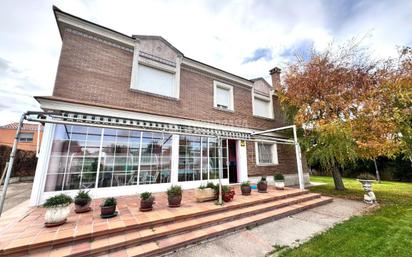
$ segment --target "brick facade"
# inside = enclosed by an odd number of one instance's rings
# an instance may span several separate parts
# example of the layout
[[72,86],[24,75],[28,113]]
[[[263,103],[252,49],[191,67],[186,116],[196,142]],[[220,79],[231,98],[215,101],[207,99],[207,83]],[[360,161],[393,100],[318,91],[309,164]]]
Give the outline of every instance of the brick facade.
[[[125,108],[143,112],[181,118],[198,120],[258,129],[267,129],[282,126],[279,110],[275,104],[275,120],[252,117],[252,91],[248,88],[237,86],[233,83],[193,69],[183,65],[181,70],[180,99],[178,100],[166,97],[156,96],[146,93],[130,89],[133,53],[99,42],[95,40],[71,33],[65,32],[53,96]],[[234,85],[234,112],[217,110],[213,106],[213,80],[217,80]]]
[[[133,52],[101,42],[92,38],[70,32],[66,30],[63,36],[63,43],[53,95],[57,98],[62,98],[100,105],[110,106],[142,112],[179,118],[210,122],[260,130],[269,129],[285,125],[281,114],[279,102],[275,96],[273,98],[275,119],[269,119],[254,117],[252,113],[252,89],[198,70],[182,64],[180,76],[180,99],[158,96],[130,89],[132,70]],[[256,166],[255,159],[254,142],[247,142],[248,158],[248,170],[249,176],[266,175],[271,175],[276,171],[296,174],[296,160],[293,146],[278,145],[278,153],[279,165],[273,166]],[[213,107],[213,80],[217,80],[233,85],[234,97],[234,112],[218,110]]]
[[277,144],[278,158],[278,165],[260,166],[256,165],[256,159],[255,142],[247,142],[248,170],[248,176],[272,176],[275,172],[279,172],[285,174],[296,174],[297,167],[295,151],[294,146],[292,145]]

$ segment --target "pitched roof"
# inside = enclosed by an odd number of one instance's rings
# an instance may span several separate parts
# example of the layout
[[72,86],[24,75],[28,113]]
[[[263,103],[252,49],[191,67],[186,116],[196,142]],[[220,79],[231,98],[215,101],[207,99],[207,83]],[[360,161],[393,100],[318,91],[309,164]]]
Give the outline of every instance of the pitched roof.
[[[24,123],[22,129],[23,130],[37,131],[38,129],[38,124],[34,123]],[[19,124],[18,122],[14,122],[6,125],[0,126],[1,129],[12,129],[16,130],[17,129]],[[43,130],[43,126],[40,126],[40,130]]]

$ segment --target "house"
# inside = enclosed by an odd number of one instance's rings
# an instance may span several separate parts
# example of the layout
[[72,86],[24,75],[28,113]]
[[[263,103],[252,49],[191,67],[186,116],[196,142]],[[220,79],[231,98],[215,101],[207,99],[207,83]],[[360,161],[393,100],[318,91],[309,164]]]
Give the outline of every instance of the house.
[[[42,109],[52,117],[45,124],[43,141],[31,198],[31,205],[38,205],[48,197],[63,191],[72,195],[79,189],[89,189],[94,197],[99,197],[134,194],[138,192],[149,191],[155,192],[164,191],[172,184],[180,184],[185,189],[194,188],[209,181],[218,182],[219,164],[219,152],[222,151],[223,184],[240,183],[247,180],[254,182],[266,175],[271,182],[273,173],[278,172],[285,174],[286,185],[298,184],[296,149],[279,131],[251,138],[252,133],[285,126],[276,92],[264,78],[248,79],[189,58],[161,36],[137,35],[129,36],[53,8],[62,41],[61,53],[52,96],[35,96]],[[275,68],[270,71],[274,86],[278,85],[280,69]],[[308,172],[304,170],[306,183],[309,179]]]
[[[24,123],[22,129],[21,127],[21,132],[18,139],[18,146],[17,144],[18,149],[28,151],[38,152],[38,151],[42,137],[43,131],[43,127],[39,124],[28,123]],[[12,147],[16,134],[17,127],[19,123],[15,122],[6,125],[0,126],[0,145],[4,145]]]

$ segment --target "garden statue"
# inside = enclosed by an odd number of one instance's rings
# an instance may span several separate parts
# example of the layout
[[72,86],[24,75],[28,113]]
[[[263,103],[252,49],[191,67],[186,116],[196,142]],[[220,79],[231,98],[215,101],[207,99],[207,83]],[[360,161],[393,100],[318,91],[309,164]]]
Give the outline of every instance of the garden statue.
[[358,176],[358,181],[361,183],[364,190],[364,202],[368,204],[373,204],[377,203],[377,201],[375,195],[372,190],[372,183],[374,182],[375,178],[374,176],[366,173],[365,173]]

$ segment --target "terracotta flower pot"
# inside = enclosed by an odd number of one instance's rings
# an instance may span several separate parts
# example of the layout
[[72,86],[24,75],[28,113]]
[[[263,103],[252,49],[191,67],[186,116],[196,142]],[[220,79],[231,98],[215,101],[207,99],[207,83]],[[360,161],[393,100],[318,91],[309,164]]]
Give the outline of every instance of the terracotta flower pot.
[[114,206],[101,206],[101,216],[109,216],[114,214],[116,209],[116,205],[112,205]]
[[230,202],[232,199],[232,194],[230,193],[224,193],[222,196],[223,201],[226,202]]
[[79,204],[75,204],[75,212],[78,213],[82,213],[87,212],[91,210],[90,206],[91,202],[89,201],[90,202],[86,202],[86,204],[80,205]]
[[242,185],[241,188],[242,195],[250,195],[251,193],[251,188],[250,186]]
[[180,207],[182,198],[182,195],[169,195],[168,198],[169,207]]
[[153,196],[147,199],[141,199],[140,204],[140,211],[151,211],[153,208],[154,198]]
[[266,193],[267,191],[267,182],[260,181],[259,183],[258,181],[257,188],[258,188],[258,192],[262,193]]

